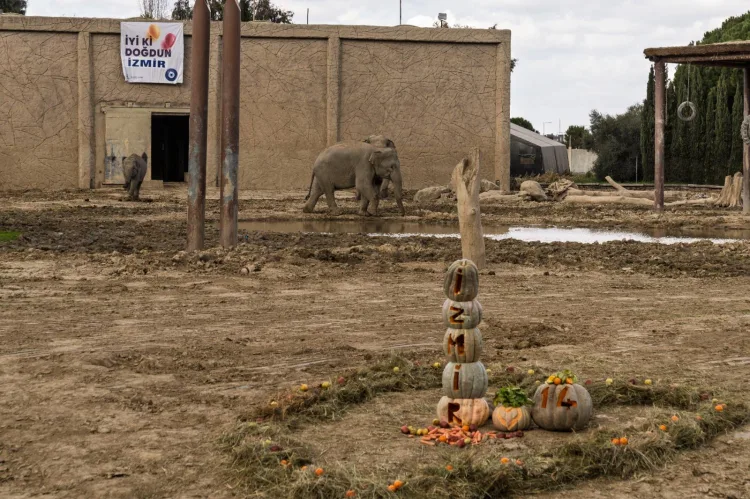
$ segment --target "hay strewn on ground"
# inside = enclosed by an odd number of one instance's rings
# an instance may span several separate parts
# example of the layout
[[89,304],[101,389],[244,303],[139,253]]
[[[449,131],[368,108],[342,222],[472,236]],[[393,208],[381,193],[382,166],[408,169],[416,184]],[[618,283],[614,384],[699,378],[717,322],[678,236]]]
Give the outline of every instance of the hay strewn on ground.
[[[599,429],[579,435],[561,434],[562,444],[550,447],[547,452],[523,456],[522,463],[502,464],[499,459],[482,455],[476,451],[439,447],[434,450],[435,459],[429,462],[419,462],[404,472],[406,485],[397,492],[402,497],[482,498],[553,489],[596,477],[625,478],[663,466],[682,450],[697,448],[720,434],[750,421],[750,408],[736,401],[722,400],[723,410],[717,411],[708,391],[675,385],[641,386],[622,381],[608,385],[602,381],[588,385],[596,409],[615,406],[653,405],[658,408],[653,420],[638,427],[636,433],[630,428],[628,446],[614,446],[611,439],[621,436],[621,432]],[[380,361],[371,367],[346,376],[340,385],[334,380],[330,388],[313,387],[309,392],[279,394],[269,401],[269,405],[250,415],[221,440],[222,448],[230,454],[238,486],[251,493],[262,493],[265,497],[314,498],[345,497],[346,491],[355,490],[358,497],[394,497],[387,487],[388,476],[377,479],[377,462],[366,475],[352,466],[327,467],[321,477],[313,473],[316,467],[309,446],[295,438],[295,428],[312,420],[337,419],[354,406],[388,393],[432,389],[440,386],[440,368],[418,365],[403,357],[392,357]],[[531,393],[544,374],[530,376],[516,372],[503,372],[492,376],[492,385],[519,384]]]

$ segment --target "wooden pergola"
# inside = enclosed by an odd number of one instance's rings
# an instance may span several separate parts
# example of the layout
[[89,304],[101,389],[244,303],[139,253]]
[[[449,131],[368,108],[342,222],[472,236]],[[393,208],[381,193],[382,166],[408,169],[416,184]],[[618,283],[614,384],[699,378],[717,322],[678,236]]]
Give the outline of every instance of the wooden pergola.
[[[700,66],[710,66],[743,69],[744,73],[744,116],[750,115],[750,43],[745,41],[678,47],[651,48],[644,51],[645,57],[654,63],[655,71],[655,193],[654,210],[662,211],[664,206],[665,130],[665,107],[666,101],[665,74],[666,64],[692,64]],[[743,188],[742,192],[743,214],[750,214],[750,146],[744,144],[743,155]]]

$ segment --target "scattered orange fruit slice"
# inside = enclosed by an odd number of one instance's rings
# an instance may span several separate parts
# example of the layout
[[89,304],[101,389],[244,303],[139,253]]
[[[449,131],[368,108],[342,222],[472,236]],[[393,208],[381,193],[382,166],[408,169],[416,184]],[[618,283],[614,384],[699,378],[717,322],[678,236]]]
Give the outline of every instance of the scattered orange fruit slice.
[[620,439],[618,438],[613,438],[611,442],[612,442],[612,444],[616,446],[620,445]]
[[445,466],[446,471],[453,471],[453,466],[449,464]]
[[679,417],[677,415],[673,415],[671,418],[671,419],[673,422],[677,422],[679,421]]
[[397,490],[404,486],[404,482],[400,480],[396,480],[393,484],[394,486]]
[[315,474],[318,476],[322,476],[324,474],[324,470],[322,468],[318,468],[315,470]]
[[506,457],[502,457],[504,458],[501,458],[501,463],[505,465],[507,465],[510,461],[510,459]]
[[355,491],[351,489],[347,491],[345,495],[346,498],[352,498],[356,496],[356,491]]
[[392,484],[388,486],[388,490],[391,492],[395,492],[397,491],[396,487]]
[[619,445],[624,446],[628,445],[629,440],[625,437],[621,437],[619,440]]
[[662,425],[659,426],[659,429],[662,431],[666,432],[668,429],[668,427],[667,426],[662,424]]
[[724,406],[721,404],[720,404],[715,407],[715,409],[716,411],[721,412],[724,410]]

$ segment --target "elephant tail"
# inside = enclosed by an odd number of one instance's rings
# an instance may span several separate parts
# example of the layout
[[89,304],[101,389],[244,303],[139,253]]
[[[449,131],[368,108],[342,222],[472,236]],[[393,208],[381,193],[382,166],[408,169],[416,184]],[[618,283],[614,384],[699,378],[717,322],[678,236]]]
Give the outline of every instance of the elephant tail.
[[310,198],[312,185],[314,181],[315,175],[315,173],[313,172],[311,177],[311,181],[308,190],[308,192],[305,198],[303,199],[306,201]]

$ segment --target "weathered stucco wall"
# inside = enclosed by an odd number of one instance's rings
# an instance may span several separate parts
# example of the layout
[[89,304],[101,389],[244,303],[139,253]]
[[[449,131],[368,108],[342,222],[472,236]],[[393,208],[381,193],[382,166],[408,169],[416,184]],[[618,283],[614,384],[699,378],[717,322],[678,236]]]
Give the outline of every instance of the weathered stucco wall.
[[482,151],[483,175],[488,178],[494,177],[496,90],[496,48],[491,45],[470,44],[362,41],[346,41],[342,43],[341,81],[341,106],[340,135],[342,139],[361,139],[374,132],[381,132],[395,140],[405,177],[410,185],[448,184],[452,169],[471,147],[479,146]]
[[21,189],[34,187],[48,189],[76,188],[77,184],[78,156],[78,135],[77,116],[78,102],[77,63],[77,33],[0,32],[0,189]]
[[[397,27],[278,25],[266,23],[244,23],[242,29],[240,188],[262,189],[307,188],[314,159],[323,148],[339,140],[360,139],[372,133],[385,133],[397,143],[407,189],[446,182],[452,168],[473,146],[481,147],[483,176],[509,182],[510,32],[501,30],[446,30]],[[123,80],[119,51],[119,20],[0,16],[0,99],[11,104],[0,109],[0,189],[98,187],[105,183],[105,169],[112,144],[118,144],[123,154],[150,152],[150,113],[188,113],[191,75],[191,25],[186,25],[185,85],[130,85]],[[215,183],[220,162],[221,23],[213,23],[211,32],[207,179]]]

